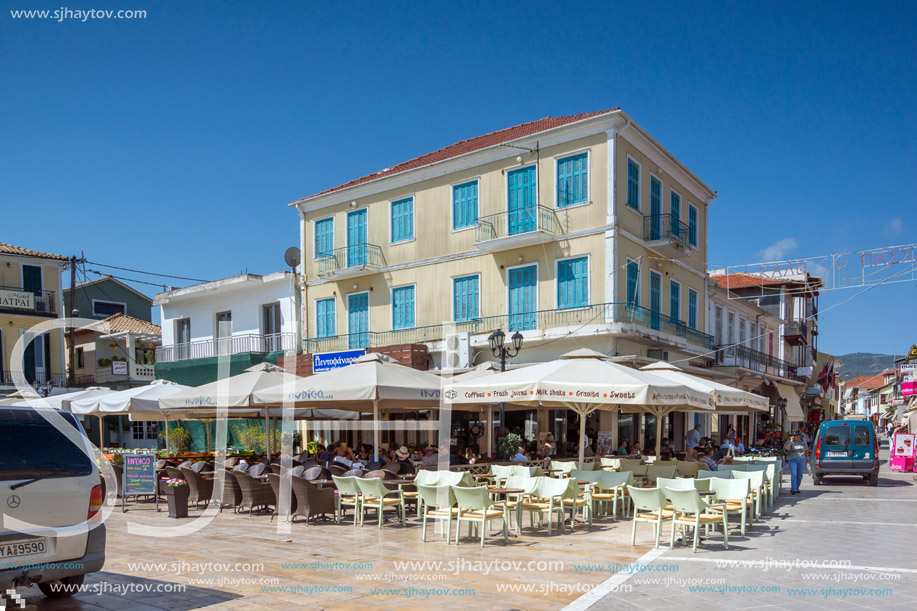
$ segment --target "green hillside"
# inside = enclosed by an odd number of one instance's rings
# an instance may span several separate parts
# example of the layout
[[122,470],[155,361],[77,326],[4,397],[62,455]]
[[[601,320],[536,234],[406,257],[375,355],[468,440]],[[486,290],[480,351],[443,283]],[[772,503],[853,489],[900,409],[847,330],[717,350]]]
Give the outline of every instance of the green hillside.
[[863,375],[874,375],[880,373],[886,369],[893,368],[895,359],[901,356],[885,354],[865,353],[860,352],[842,355],[838,357],[843,363],[843,367],[839,368],[837,372],[843,380],[848,380]]

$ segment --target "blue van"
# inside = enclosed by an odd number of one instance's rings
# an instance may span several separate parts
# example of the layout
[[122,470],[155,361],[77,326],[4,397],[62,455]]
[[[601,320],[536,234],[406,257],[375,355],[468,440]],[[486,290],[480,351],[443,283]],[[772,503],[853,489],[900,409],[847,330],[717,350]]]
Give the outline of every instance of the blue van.
[[812,470],[815,484],[821,484],[824,475],[860,475],[872,486],[878,486],[879,460],[879,444],[873,424],[867,420],[835,420],[823,422],[819,427],[812,450]]

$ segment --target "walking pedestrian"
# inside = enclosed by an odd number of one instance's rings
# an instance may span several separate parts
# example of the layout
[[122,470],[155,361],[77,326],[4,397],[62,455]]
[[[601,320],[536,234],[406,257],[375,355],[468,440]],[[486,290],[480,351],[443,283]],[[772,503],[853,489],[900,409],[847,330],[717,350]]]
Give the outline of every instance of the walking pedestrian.
[[790,439],[784,445],[784,450],[790,467],[791,479],[791,494],[798,494],[803,475],[806,470],[806,454],[808,447],[802,439],[800,431],[796,430],[791,433]]

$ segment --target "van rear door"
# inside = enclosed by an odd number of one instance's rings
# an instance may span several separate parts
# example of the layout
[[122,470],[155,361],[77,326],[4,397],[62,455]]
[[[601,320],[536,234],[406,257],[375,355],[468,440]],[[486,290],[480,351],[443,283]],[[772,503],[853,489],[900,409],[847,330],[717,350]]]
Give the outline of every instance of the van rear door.
[[868,470],[873,468],[875,463],[873,434],[874,436],[874,431],[871,425],[864,423],[853,424],[852,441],[852,467],[857,470]]
[[848,422],[844,421],[826,426],[823,433],[820,467],[829,470],[846,470],[852,468],[851,428]]

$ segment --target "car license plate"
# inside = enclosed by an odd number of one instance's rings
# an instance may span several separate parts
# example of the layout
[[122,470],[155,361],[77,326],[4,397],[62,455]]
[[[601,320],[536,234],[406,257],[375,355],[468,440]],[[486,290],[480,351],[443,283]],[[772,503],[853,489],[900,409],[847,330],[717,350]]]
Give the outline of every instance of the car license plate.
[[46,553],[46,539],[32,539],[32,540],[0,544],[0,558],[9,558],[38,555]]
[[826,456],[830,458],[835,457],[847,457],[847,452],[840,451],[830,452],[830,451],[826,453]]

